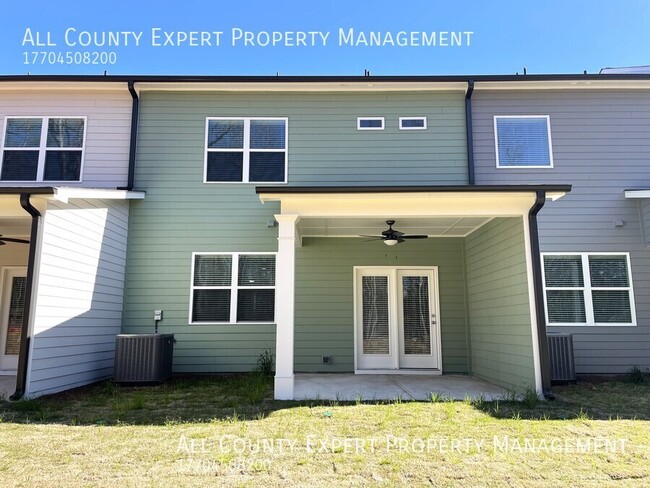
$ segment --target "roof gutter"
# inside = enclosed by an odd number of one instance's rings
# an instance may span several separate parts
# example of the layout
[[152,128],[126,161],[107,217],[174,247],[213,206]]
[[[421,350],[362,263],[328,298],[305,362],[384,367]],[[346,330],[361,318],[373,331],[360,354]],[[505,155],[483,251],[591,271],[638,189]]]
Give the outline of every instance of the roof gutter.
[[533,269],[533,277],[535,304],[537,324],[537,334],[543,395],[548,400],[554,400],[555,396],[551,389],[551,381],[549,351],[547,338],[545,308],[544,307],[544,296],[541,269],[542,265],[540,251],[537,215],[544,205],[546,200],[546,192],[539,190],[536,193],[536,198],[535,202],[529,211],[529,229]]
[[139,114],[139,98],[134,86],[134,80],[129,80],[127,84],[132,98],[132,111],[131,118],[130,143],[128,169],[128,175],[127,186],[118,188],[121,190],[131,191],[134,187],[135,167],[137,143],[137,134]]
[[468,171],[468,185],[475,185],[474,164],[473,136],[472,134],[472,110],[471,99],[474,89],[474,81],[470,79],[467,83],[468,85],[465,97],[465,110],[466,132],[467,157]]
[[25,299],[24,301],[20,345],[17,372],[15,393],[9,398],[12,400],[17,400],[23,397],[25,393],[27,372],[29,360],[29,354],[31,338],[30,329],[30,324],[36,253],[41,214],[31,203],[29,193],[20,193],[20,203],[22,207],[32,218],[26,281]]

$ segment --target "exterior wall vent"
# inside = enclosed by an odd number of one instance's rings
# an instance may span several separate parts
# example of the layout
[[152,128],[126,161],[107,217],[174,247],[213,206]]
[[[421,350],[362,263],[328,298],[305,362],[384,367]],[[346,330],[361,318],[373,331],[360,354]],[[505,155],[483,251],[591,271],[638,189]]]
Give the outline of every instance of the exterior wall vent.
[[572,335],[570,334],[548,334],[547,338],[548,340],[551,376],[551,381],[556,383],[569,382],[576,382],[574,361]]
[[174,334],[121,334],[116,336],[115,362],[113,380],[118,383],[142,383],[161,382],[171,377],[172,373],[173,348]]

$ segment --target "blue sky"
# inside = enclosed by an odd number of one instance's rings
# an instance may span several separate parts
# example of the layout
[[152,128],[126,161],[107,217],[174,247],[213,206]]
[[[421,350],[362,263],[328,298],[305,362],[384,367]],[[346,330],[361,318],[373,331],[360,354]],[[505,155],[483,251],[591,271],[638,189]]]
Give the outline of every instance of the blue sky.
[[[106,70],[111,74],[310,75],[361,75],[366,68],[374,75],[415,74],[511,74],[527,67],[529,73],[561,73],[596,72],[603,66],[626,66],[650,64],[650,0],[556,0],[531,2],[522,0],[440,0],[362,1],[346,0],[258,1],[187,0],[170,2],[106,1],[102,2],[58,0],[54,2],[25,0],[6,4],[0,34],[0,74],[101,74]],[[374,47],[338,45],[338,28],[353,29],[356,35],[373,31],[396,33],[400,31],[431,32],[451,31],[472,32],[469,45],[449,47]],[[288,47],[232,46],[232,29],[241,29],[252,33],[298,31],[331,33],[326,45]],[[151,28],[160,28],[161,32],[222,31],[220,46],[152,46]],[[80,32],[143,32],[139,46],[135,46],[133,36],[128,47],[67,46],[64,34],[70,28],[69,41],[80,42]],[[114,53],[115,64],[108,64],[97,58],[97,64],[76,63],[84,51]],[[51,46],[35,46],[36,35],[43,44],[49,31]],[[22,46],[28,28],[32,36]]]

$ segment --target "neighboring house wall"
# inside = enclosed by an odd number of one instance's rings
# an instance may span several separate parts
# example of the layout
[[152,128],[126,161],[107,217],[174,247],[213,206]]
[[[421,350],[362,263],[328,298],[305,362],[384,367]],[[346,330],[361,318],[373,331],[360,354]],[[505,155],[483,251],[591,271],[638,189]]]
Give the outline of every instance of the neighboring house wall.
[[50,202],[43,218],[41,252],[36,275],[37,291],[27,383],[27,395],[39,395],[63,390],[108,378],[112,375],[115,340],[115,335],[120,333],[128,220],[128,201],[76,200],[70,203]]
[[[141,98],[135,187],[147,190],[147,200],[132,203],[130,216],[129,261],[125,299],[124,332],[151,332],[153,328],[152,310],[165,310],[159,332],[176,333],[174,371],[249,371],[261,352],[275,346],[275,325],[188,325],[191,264],[191,252],[277,252],[277,229],[267,224],[279,210],[278,204],[261,204],[252,184],[230,183],[203,183],[205,151],[206,117],[288,117],[288,185],[370,185],[465,184],[467,176],[463,95],[450,93],[354,94],[293,93],[277,94],[160,93],[143,92]],[[398,131],[398,116],[427,115],[429,129],[424,131]],[[387,128],[383,131],[357,131],[357,116],[385,116]]]
[[471,355],[471,374],[519,392],[528,387],[535,387],[535,377],[526,263],[523,224],[520,218],[496,218],[466,238],[466,256]]
[[[441,335],[443,373],[468,373],[465,303],[465,287],[462,238],[431,238],[424,241],[411,241],[406,244],[388,249],[382,242],[368,242],[364,240],[351,238],[304,238],[303,247],[296,249],[295,347],[295,370],[299,372],[354,372],[354,295],[353,290],[355,266],[409,266],[438,267]],[[332,364],[322,364],[321,355],[332,355]]]
[[[573,185],[573,190],[557,202],[548,201],[539,215],[540,246],[543,252],[630,252],[638,326],[598,326],[548,327],[549,332],[572,332],[577,373],[624,373],[636,364],[645,369],[650,366],[650,253],[643,239],[637,201],[624,199],[624,190],[646,187],[650,182],[650,98],[646,92],[631,90],[582,90],[517,91],[475,91],[473,98],[473,132],[475,148],[476,184],[564,183]],[[550,115],[554,169],[496,169],[493,115],[524,115]],[[623,227],[615,227],[615,221],[625,221]]]
[[[66,186],[79,186],[97,188],[115,188],[127,184],[132,99],[126,87],[122,91],[86,90],[0,90],[0,134],[4,134],[4,127],[7,116],[52,116],[56,117],[75,116],[87,116],[86,139],[81,182],[71,182]],[[15,186],[15,182],[6,181],[0,182],[0,186]],[[47,182],[40,182],[35,184],[47,186],[52,184]]]

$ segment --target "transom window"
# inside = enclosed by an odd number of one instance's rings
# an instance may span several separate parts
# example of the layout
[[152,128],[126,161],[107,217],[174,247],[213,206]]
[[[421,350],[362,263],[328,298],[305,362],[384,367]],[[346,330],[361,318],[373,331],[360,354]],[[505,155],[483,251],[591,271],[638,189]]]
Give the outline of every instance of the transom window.
[[85,117],[6,117],[2,155],[2,166],[0,170],[0,181],[80,181],[85,141],[85,131],[86,121]]
[[207,119],[206,128],[206,154],[204,182],[281,183],[287,181],[287,118],[244,118],[216,117]]
[[357,130],[384,130],[385,126],[385,121],[384,117],[357,117]]
[[417,117],[399,117],[399,130],[427,130],[427,117]]
[[543,258],[545,297],[548,325],[635,325],[636,321],[629,258],[629,254],[599,253],[582,253],[550,254],[544,253]]
[[273,322],[275,301],[275,253],[194,253],[192,257],[192,276],[190,314],[190,324],[213,323],[247,323]]
[[550,118],[547,114],[540,116],[494,116],[494,122],[497,168],[553,168],[553,163],[550,124]]

